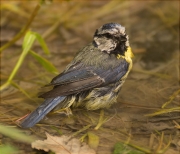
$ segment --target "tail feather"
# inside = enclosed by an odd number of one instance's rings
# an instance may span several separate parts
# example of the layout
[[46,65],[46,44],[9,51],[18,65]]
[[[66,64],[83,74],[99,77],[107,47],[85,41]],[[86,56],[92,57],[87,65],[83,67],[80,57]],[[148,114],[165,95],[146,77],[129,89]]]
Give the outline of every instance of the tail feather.
[[60,103],[67,97],[64,96],[58,96],[60,97],[46,99],[39,107],[30,114],[22,121],[20,125],[22,125],[20,126],[24,128],[28,128],[32,127],[42,119],[44,118],[46,114],[47,114]]

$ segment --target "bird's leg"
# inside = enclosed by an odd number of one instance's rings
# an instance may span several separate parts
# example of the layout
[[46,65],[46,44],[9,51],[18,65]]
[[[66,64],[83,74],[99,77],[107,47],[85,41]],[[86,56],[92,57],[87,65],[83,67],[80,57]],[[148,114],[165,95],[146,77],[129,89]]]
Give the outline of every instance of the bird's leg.
[[100,112],[100,115],[98,123],[94,129],[97,130],[101,127],[101,125],[107,121],[107,117],[105,120],[104,117],[104,111],[103,108]]
[[68,107],[69,108],[65,108],[65,112],[67,113],[65,113],[68,117],[72,115],[72,112],[70,108]]

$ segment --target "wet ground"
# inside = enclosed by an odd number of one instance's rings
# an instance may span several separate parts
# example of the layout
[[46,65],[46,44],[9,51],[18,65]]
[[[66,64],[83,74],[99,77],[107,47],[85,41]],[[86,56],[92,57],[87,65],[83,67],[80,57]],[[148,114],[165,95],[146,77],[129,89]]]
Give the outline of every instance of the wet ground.
[[[140,1],[130,1],[126,2],[112,1],[107,1],[103,2],[99,1],[74,3],[74,1],[60,2],[60,1],[47,5],[43,5],[31,26],[31,30],[40,33],[45,39],[51,53],[49,56],[45,55],[37,42],[32,49],[45,58],[52,62],[55,67],[61,72],[65,67],[73,58],[77,51],[89,43],[92,39],[95,30],[105,23],[116,22],[126,27],[126,31],[129,36],[131,46],[135,56],[133,60],[134,65],[119,95],[117,103],[108,109],[93,111],[89,111],[82,109],[72,109],[73,113],[71,117],[61,114],[55,114],[51,113],[42,121],[34,127],[26,130],[18,127],[15,122],[19,118],[33,110],[44,100],[37,98],[39,91],[43,91],[42,86],[50,82],[52,78],[57,74],[48,73],[29,53],[23,63],[13,81],[28,93],[28,97],[19,90],[11,86],[1,92],[0,123],[16,127],[28,136],[34,136],[39,139],[45,139],[45,131],[52,135],[73,135],[78,138],[80,138],[87,133],[90,132],[98,136],[100,141],[96,150],[98,154],[107,154],[112,153],[114,146],[117,142],[126,142],[128,145],[140,147],[155,153],[176,154],[180,149],[179,126],[176,124],[180,124],[179,94],[173,94],[179,90],[179,1],[167,1],[163,2],[153,1],[144,2]],[[1,46],[11,40],[14,35],[18,33],[22,26],[26,24],[28,18],[37,2],[14,2],[9,4],[11,9],[2,9],[1,30]],[[4,83],[13,69],[22,51],[22,38],[13,45],[2,52],[1,57],[1,83]],[[20,149],[19,153],[38,153],[26,144],[16,142],[5,136],[0,135],[1,144],[11,144]],[[104,112],[105,123],[97,130],[93,129],[97,126],[100,117]],[[171,102],[162,110],[162,105],[171,99],[173,98]],[[15,5],[21,12],[12,11]],[[164,150],[167,144],[171,143],[166,150]],[[86,126],[86,130],[81,130]],[[7,4],[4,0],[3,4]],[[87,136],[85,140],[87,143]]]

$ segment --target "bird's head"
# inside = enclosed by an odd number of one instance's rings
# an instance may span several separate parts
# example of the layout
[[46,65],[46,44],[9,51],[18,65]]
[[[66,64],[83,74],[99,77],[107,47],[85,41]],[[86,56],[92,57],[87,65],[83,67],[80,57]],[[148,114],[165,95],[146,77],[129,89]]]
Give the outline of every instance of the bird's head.
[[125,32],[125,27],[121,26],[120,24],[114,23],[107,23],[109,24],[105,24],[98,29],[96,31],[94,35],[94,42],[95,46],[101,50],[103,52],[105,52],[109,54],[119,54],[123,56],[124,56],[125,52],[126,52],[129,45],[128,37]]

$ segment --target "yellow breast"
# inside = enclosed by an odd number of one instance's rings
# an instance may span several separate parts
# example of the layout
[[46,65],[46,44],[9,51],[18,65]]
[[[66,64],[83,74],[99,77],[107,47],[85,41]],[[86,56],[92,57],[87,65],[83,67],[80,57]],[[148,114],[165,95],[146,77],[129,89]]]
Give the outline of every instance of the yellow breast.
[[129,63],[129,67],[127,73],[123,76],[124,77],[120,79],[125,79],[132,68],[132,59],[134,56],[134,54],[132,52],[131,47],[128,47],[126,53],[125,51],[125,55],[123,56],[119,54],[117,55],[117,59],[123,58]]

